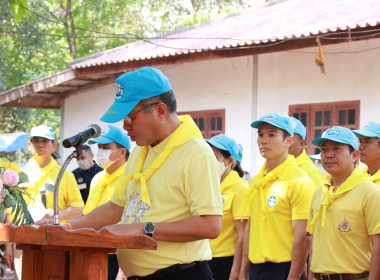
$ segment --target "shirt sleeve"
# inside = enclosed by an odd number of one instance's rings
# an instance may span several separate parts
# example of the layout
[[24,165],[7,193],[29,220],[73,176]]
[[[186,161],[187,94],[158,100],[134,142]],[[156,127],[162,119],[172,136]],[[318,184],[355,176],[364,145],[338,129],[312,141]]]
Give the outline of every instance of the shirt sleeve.
[[379,209],[380,201],[380,187],[379,189],[377,185],[376,188],[374,192],[369,195],[364,207],[365,222],[367,227],[368,233],[370,235],[380,234],[380,213]]
[[312,196],[314,191],[314,187],[309,178],[299,178],[289,183],[294,185],[292,187],[290,202],[291,201],[292,220],[307,220],[309,215],[310,205]]
[[64,201],[59,201],[62,203],[60,209],[64,209],[71,206],[74,207],[84,207],[84,203],[75,179],[74,175],[70,172],[65,172],[62,180],[60,188],[60,192],[65,192],[61,194],[60,195],[60,197],[64,198]]

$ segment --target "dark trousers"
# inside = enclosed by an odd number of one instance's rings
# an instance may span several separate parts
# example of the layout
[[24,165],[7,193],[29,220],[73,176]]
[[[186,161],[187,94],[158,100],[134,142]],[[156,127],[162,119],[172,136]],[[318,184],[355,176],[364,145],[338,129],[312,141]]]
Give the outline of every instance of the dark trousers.
[[117,256],[116,254],[108,254],[108,280],[115,280],[116,277],[118,273],[119,267],[118,263]]
[[213,279],[216,280],[228,280],[230,275],[234,257],[230,256],[231,257],[218,257],[214,258],[208,262],[209,265],[213,274]]
[[[185,268],[178,271],[172,271],[172,267],[167,268],[159,270],[153,274],[149,275],[143,277],[133,276],[128,277],[128,280],[213,280],[213,276],[210,268],[207,262],[194,262],[194,265],[191,264],[190,267]],[[177,268],[177,265],[172,266]]]
[[252,264],[249,279],[252,280],[286,280],[288,276],[290,269],[291,263],[289,262],[280,263],[266,262],[267,263],[256,264]]
[[[286,280],[289,274],[291,263],[289,262],[277,263],[269,262],[265,262],[267,263],[256,264],[252,264],[250,271],[249,279],[252,280]],[[303,273],[300,279],[300,280],[304,280],[305,279],[305,275]]]

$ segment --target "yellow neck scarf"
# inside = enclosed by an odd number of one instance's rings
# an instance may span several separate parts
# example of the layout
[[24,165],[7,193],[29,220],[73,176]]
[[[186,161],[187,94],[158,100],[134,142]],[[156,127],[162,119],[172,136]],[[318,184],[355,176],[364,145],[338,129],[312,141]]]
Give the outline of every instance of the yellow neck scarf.
[[[48,178],[52,170],[57,166],[59,165],[57,163],[52,157],[50,162],[44,167],[43,168],[39,168],[37,162],[32,158],[29,162],[27,166],[25,171],[28,176],[29,182],[28,190],[27,191],[30,196],[34,199],[36,198],[37,194],[39,194],[39,190],[43,185]],[[39,177],[35,176],[39,174]]]
[[243,184],[248,185],[247,181],[241,178],[236,171],[232,170],[224,179],[221,183],[221,191],[223,192],[228,190],[228,188],[238,184]]
[[373,182],[374,182],[380,179],[380,170],[377,171],[374,175],[370,175],[368,172],[368,167],[365,168],[364,169],[363,167],[362,172],[370,176],[370,180]]
[[307,155],[305,150],[304,148],[300,155],[296,158],[296,162],[298,166],[301,166],[305,164],[311,163],[311,161],[310,159]]
[[[353,189],[361,183],[369,180],[368,175],[363,173],[358,166],[356,166],[349,177],[334,191],[333,195],[330,195],[328,185],[325,184],[322,188],[323,188],[323,199],[310,224],[308,230],[311,235],[314,229],[315,224],[319,217],[322,211],[321,227],[324,227],[325,225],[327,209],[334,201],[345,193]],[[331,175],[329,175],[325,178],[327,179],[331,178]]]
[[[125,161],[118,169],[117,169],[112,173],[110,174],[105,171],[105,175],[101,180],[101,187],[97,188],[90,191],[96,191],[96,195],[94,194],[95,199],[91,200],[89,199],[88,198],[87,203],[89,203],[89,211],[86,212],[88,212],[92,211],[94,209],[99,206],[99,202],[101,201],[102,197],[106,195],[109,201],[112,197],[112,192],[111,185],[115,180],[120,178],[123,174],[126,163]],[[105,194],[106,189],[107,190],[107,194]]]
[[[188,114],[184,116],[179,116],[178,118],[182,123],[169,137],[169,139],[163,151],[159,154],[151,165],[146,171],[142,173],[143,166],[148,152],[148,146],[141,146],[136,166],[136,172],[124,176],[120,184],[124,187],[132,179],[140,183],[141,192],[141,199],[146,203],[151,206],[151,203],[148,194],[146,183],[151,177],[155,171],[159,169],[174,149],[186,143],[191,140],[196,139],[204,139],[200,131],[192,119]],[[121,195],[123,188],[118,188],[116,191],[116,195],[117,199]]]
[[[264,165],[259,173],[252,180],[250,186],[251,191],[249,197],[256,192],[254,191],[259,191],[260,195],[261,203],[261,209],[263,213],[263,220],[267,219],[266,218],[266,202],[264,194],[264,190],[267,185],[285,172],[288,172],[288,168],[292,166],[297,167],[297,165],[294,156],[289,155],[283,163],[279,165],[268,173],[267,172],[267,161]],[[245,200],[245,205],[243,208],[244,212],[250,198]]]

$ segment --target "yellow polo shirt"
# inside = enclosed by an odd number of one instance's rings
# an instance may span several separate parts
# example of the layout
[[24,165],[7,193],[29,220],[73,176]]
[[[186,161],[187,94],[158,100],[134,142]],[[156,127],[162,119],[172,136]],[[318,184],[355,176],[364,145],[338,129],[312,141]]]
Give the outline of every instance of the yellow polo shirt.
[[[202,139],[193,139],[182,145],[175,148],[163,163],[160,168],[156,170],[150,179],[146,181],[147,188],[151,203],[151,207],[141,199],[140,184],[134,180],[130,180],[124,188],[119,198],[114,194],[111,201],[116,204],[125,208],[121,220],[121,224],[144,223],[148,222],[159,223],[173,222],[194,216],[207,215],[222,215],[222,199],[220,191],[220,174],[215,157],[209,145]],[[194,261],[210,260],[212,256],[208,238],[191,242],[178,243],[157,241],[157,250],[118,249],[118,256],[119,266],[127,276],[137,275],[142,276],[148,275],[160,269],[179,263],[190,263]],[[162,152],[171,135],[154,147],[148,147],[148,152],[143,167],[142,172],[149,168],[158,155]],[[141,147],[137,147],[132,151],[125,169],[125,175],[135,172],[138,157]]]
[[[248,206],[250,218],[249,258],[252,263],[256,263],[273,262],[278,263],[291,261],[291,255],[294,238],[294,233],[292,225],[292,220],[307,220],[308,218],[311,198],[314,191],[314,187],[310,179],[303,170],[297,166],[294,156],[290,155],[285,161],[270,172],[262,170],[266,176],[271,176],[270,174],[277,173],[277,175],[264,186],[262,199],[261,194],[261,190],[254,188],[254,182],[258,180],[258,175],[253,178],[250,184]],[[265,203],[263,206],[263,199]]]
[[320,172],[306,153],[305,149],[303,149],[302,153],[296,158],[296,162],[299,167],[307,173],[313,183],[316,189],[317,188],[323,185],[324,179],[321,173]]
[[[312,243],[312,249],[311,270],[316,273],[361,273],[369,270],[370,265],[371,247],[369,235],[380,234],[380,227],[376,228],[377,224],[380,223],[380,213],[379,209],[380,201],[380,188],[372,182],[366,181],[336,199],[327,209],[325,224],[324,229],[321,225],[321,218],[318,218],[314,227]],[[323,193],[322,186],[315,191],[312,200],[310,214],[307,229],[323,199]],[[324,183],[328,188],[333,189],[330,178]]]
[[123,175],[126,164],[126,162],[123,164],[111,174],[108,173],[104,170],[96,174],[92,180],[91,183],[89,194],[83,213],[85,215],[92,211],[97,207],[111,200],[113,194],[118,184],[118,179]]
[[237,241],[237,237],[234,224],[235,220],[248,219],[248,213],[243,213],[243,197],[248,188],[248,183],[238,175],[237,171],[231,171],[224,179],[221,184],[221,189],[223,208],[223,212],[221,232],[218,238],[209,240],[212,252],[212,257],[222,257],[233,256],[235,253],[235,249]]
[[370,177],[370,181],[371,181],[378,185],[379,187],[380,185],[380,169],[373,175],[368,174],[368,168],[366,168],[368,167],[364,168],[361,170],[365,173],[367,173]]
[[[61,168],[52,157],[50,163],[43,168],[39,168],[33,157],[31,158],[23,171],[28,175],[29,183],[27,190],[28,194],[32,197],[24,196],[26,202],[29,208],[35,208],[35,201],[40,202],[41,200],[40,188],[44,186],[46,189],[46,209],[54,209],[54,195],[55,183]],[[84,207],[84,204],[74,176],[69,170],[65,170],[62,177],[59,188],[58,205],[58,209],[61,210],[68,208],[69,206],[76,207]],[[60,220],[60,223],[64,223],[65,221]]]

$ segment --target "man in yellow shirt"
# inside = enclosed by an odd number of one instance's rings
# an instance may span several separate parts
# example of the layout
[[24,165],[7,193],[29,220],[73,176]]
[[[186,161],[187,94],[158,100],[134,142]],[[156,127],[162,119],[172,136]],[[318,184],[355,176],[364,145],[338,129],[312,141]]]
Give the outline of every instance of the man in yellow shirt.
[[360,161],[366,164],[368,167],[364,169],[365,173],[369,174],[373,182],[380,186],[380,142],[378,142],[380,138],[380,123],[372,121],[365,126],[361,129],[353,131],[359,139],[359,143]]
[[[96,155],[96,159],[100,166],[105,168],[104,170],[96,174],[92,179],[88,197],[83,213],[85,215],[92,211],[97,207],[111,200],[113,194],[118,184],[118,180],[123,174],[125,166],[129,156],[130,142],[128,135],[123,129],[110,125],[108,125],[99,137],[88,141],[89,144],[98,144],[98,151]],[[119,270],[118,260],[116,254],[108,254],[108,280],[115,280]]]
[[319,187],[313,195],[308,223],[308,231],[312,236],[312,246],[311,269],[314,278],[319,280],[326,279],[366,279],[375,280],[380,279],[380,227],[376,226],[380,223],[380,188],[364,173],[355,164],[359,157],[359,143],[354,133],[348,128],[335,126],[328,129],[323,133],[321,138],[314,139],[312,143],[320,147],[322,164],[325,170],[329,173],[323,186]]
[[312,181],[316,189],[323,184],[323,176],[317,168],[313,163],[306,153],[305,147],[306,145],[306,129],[302,123],[297,119],[293,117],[289,117],[293,124],[294,132],[294,141],[292,145],[289,150],[289,154],[293,155],[296,159],[297,165],[306,172]]
[[297,280],[301,278],[306,261],[309,246],[306,236],[306,226],[312,194],[315,189],[310,179],[304,171],[297,166],[294,156],[288,154],[288,150],[293,143],[294,129],[289,117],[273,112],[265,115],[250,125],[254,128],[258,128],[258,137],[257,142],[261,155],[267,160],[259,173],[254,177],[250,185],[246,202],[248,206],[250,217],[245,232],[243,244],[243,257],[240,278],[254,280]]
[[212,273],[206,261],[211,259],[211,251],[208,239],[217,237],[221,231],[222,201],[220,190],[220,176],[216,159],[210,147],[204,140],[200,131],[190,116],[176,116],[176,100],[169,80],[159,69],[145,67],[135,71],[128,72],[116,79],[116,95],[114,103],[101,120],[112,123],[124,119],[124,127],[132,141],[137,143],[126,164],[125,175],[121,178],[112,200],[98,207],[86,215],[70,222],[73,229],[84,228],[104,229],[113,233],[126,234],[145,234],[157,240],[157,250],[138,250],[118,249],[119,265],[129,280],[140,279],[159,279],[157,275],[167,280],[212,280]]
[[[44,125],[40,125],[32,128],[30,133],[28,147],[33,157],[29,161],[23,170],[28,176],[29,182],[27,190],[29,196],[25,196],[25,200],[28,205],[28,208],[32,216],[35,221],[44,218],[45,221],[53,222],[54,196],[55,183],[59,173],[61,166],[53,159],[52,154],[55,150],[57,145],[53,129]],[[71,171],[65,170],[61,180],[59,190],[58,205],[60,221],[62,224],[67,220],[76,218],[81,215],[84,208],[84,204],[75,179]],[[8,246],[7,255],[13,255],[12,247]],[[20,276],[21,263],[16,263],[16,269],[20,268],[18,275]],[[20,251],[15,253],[20,255]]]

